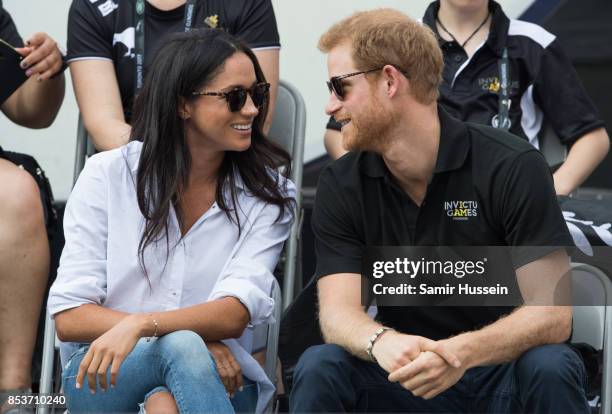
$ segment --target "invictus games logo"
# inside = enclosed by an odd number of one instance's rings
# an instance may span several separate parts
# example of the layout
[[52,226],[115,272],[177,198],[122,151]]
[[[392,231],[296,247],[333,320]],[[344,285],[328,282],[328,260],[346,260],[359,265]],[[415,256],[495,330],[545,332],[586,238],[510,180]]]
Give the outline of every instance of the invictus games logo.
[[[502,85],[500,79],[496,75],[491,77],[484,77],[477,80],[478,85],[482,91],[486,91],[497,94],[499,93]],[[509,91],[513,92],[518,89],[519,85],[518,81],[511,81],[509,85]]]
[[498,93],[501,86],[500,82],[498,78],[499,77],[487,77],[485,78],[480,78],[478,79],[478,83],[480,87],[483,91],[487,91],[495,93]]
[[471,217],[477,217],[478,213],[478,204],[476,201],[462,200],[456,201],[450,201],[444,202],[444,208],[448,217],[452,218],[454,220],[467,220]]
[[217,14],[213,15],[212,15],[205,18],[204,22],[208,27],[213,28],[217,28],[219,25],[219,19]]

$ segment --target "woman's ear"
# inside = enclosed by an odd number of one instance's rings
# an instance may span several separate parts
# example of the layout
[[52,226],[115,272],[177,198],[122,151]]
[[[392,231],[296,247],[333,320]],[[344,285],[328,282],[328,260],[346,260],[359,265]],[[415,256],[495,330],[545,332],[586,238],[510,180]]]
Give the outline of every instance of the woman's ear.
[[179,98],[179,107],[178,114],[181,119],[186,120],[190,118],[191,116],[191,111],[190,106],[186,99],[182,98]]

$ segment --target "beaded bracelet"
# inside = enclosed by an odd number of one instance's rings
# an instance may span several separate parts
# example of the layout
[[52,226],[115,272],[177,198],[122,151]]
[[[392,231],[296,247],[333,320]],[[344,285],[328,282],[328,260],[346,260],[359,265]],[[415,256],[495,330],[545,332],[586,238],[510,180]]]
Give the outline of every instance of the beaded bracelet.
[[150,342],[152,338],[156,338],[158,335],[158,329],[159,325],[158,321],[154,318],[153,314],[150,314],[150,316],[154,325],[154,331],[152,335],[146,339],[146,342]]

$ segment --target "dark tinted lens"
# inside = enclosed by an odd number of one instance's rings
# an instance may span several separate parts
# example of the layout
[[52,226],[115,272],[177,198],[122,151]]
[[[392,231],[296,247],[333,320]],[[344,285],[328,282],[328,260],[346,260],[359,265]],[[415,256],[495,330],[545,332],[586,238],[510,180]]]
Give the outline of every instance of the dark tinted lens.
[[341,100],[344,98],[343,83],[341,79],[335,78],[331,78],[331,84],[334,91],[337,97]]
[[264,104],[269,90],[269,84],[265,83],[261,83],[256,85],[252,88],[251,95],[254,104],[257,108],[261,108]]
[[241,88],[237,88],[227,93],[227,99],[229,106],[230,112],[236,112],[242,109],[243,106],[245,105],[247,92],[246,90]]

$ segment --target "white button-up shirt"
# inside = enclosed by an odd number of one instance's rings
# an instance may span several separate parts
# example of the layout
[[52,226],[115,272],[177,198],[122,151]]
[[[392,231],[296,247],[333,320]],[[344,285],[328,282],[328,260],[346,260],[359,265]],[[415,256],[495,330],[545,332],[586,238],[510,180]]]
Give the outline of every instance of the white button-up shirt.
[[[242,229],[240,236],[236,224],[215,204],[199,218],[182,239],[175,211],[171,209],[169,220],[169,251],[164,240],[148,246],[145,251],[146,277],[139,263],[138,247],[145,222],[137,203],[135,181],[141,146],[141,142],[132,142],[120,148],[95,155],[89,159],[68,200],[64,218],[65,243],[56,280],[50,290],[48,308],[51,315],[89,303],[129,313],[169,311],[229,296],[239,299],[247,308],[251,317],[250,326],[240,339],[223,341],[229,346],[246,376],[259,383],[259,398],[257,411],[261,411],[272,395],[273,388],[259,364],[251,357],[253,334],[253,326],[272,322],[273,301],[270,296],[274,277],[272,273],[290,229],[292,217],[288,211],[276,222],[279,209],[250,194],[237,174],[238,212]],[[75,344],[63,343],[61,347],[63,364],[75,348]],[[287,180],[287,194],[295,198],[295,187]],[[232,206],[231,199],[226,194],[227,205]]]

